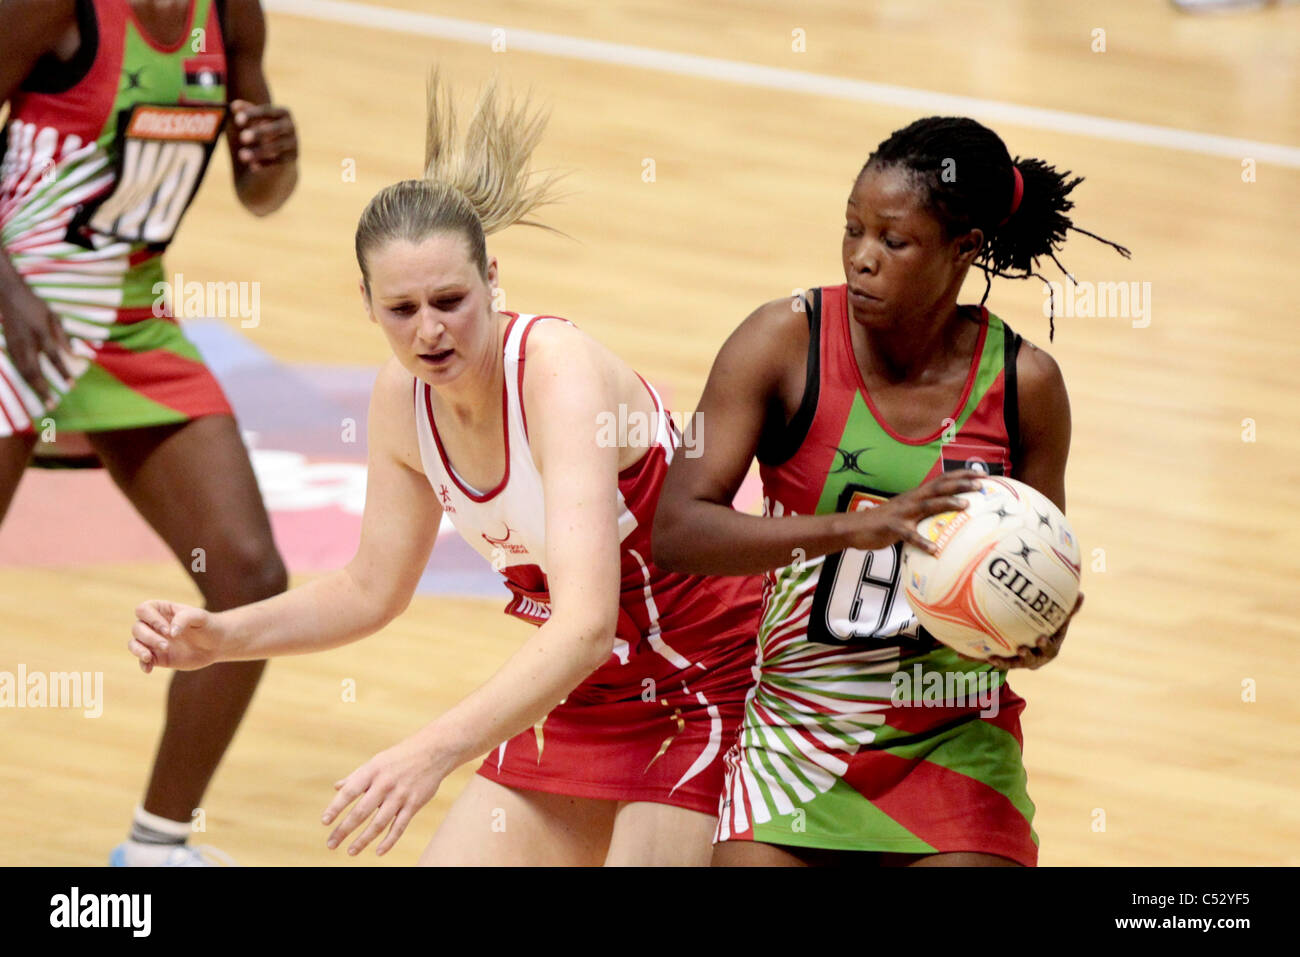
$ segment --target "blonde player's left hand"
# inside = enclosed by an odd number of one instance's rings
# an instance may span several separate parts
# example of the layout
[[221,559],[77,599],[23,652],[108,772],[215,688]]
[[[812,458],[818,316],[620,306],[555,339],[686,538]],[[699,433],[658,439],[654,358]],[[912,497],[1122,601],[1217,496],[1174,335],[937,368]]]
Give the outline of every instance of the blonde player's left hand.
[[338,793],[322,815],[322,824],[329,825],[353,800],[360,799],[329,836],[327,846],[333,850],[352,832],[369,820],[369,824],[347,849],[350,855],[357,855],[387,828],[388,832],[375,851],[382,856],[397,842],[412,818],[436,793],[443,779],[452,769],[440,760],[426,730],[422,730],[393,747],[382,752],[335,785]]
[[127,649],[138,658],[140,667],[146,674],[151,672],[155,665],[180,671],[198,670],[219,661],[218,649],[227,641],[223,616],[203,609],[164,600],[148,600],[135,609],[136,619]]
[[1071,620],[1082,607],[1084,596],[1080,593],[1072,610],[1056,633],[1040,638],[1035,646],[1019,646],[1017,657],[989,657],[986,662],[997,668],[1006,669],[1023,667],[1032,670],[1042,667],[1058,655]]

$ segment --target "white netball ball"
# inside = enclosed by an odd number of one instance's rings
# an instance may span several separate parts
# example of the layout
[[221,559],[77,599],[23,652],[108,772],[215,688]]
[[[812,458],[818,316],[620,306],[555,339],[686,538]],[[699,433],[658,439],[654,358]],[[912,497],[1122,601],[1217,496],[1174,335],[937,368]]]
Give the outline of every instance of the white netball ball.
[[979,491],[961,494],[969,503],[965,509],[933,515],[917,525],[921,535],[939,546],[934,556],[908,544],[903,549],[902,581],[908,599],[922,626],[946,645],[970,657],[1016,656],[1021,645],[1033,646],[1040,637],[1055,633],[1074,607],[1080,586],[1080,552],[1076,537],[1060,510],[1041,493],[1019,481],[999,476],[981,478]]

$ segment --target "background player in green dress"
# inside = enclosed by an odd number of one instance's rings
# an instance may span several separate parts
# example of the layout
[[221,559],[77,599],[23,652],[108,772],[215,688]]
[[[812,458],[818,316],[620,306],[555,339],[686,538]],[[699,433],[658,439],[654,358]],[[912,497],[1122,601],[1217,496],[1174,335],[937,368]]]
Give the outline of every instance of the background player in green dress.
[[[1073,180],[1037,160],[1013,160],[996,134],[968,118],[928,118],[894,133],[869,157],[849,195],[841,253],[847,284],[760,306],[729,338],[716,360],[698,410],[711,437],[699,457],[674,461],[660,502],[654,532],[654,561],[669,569],[714,574],[766,573],[757,673],[721,803],[715,863],[1035,864],[1038,852],[1022,759],[1019,715],[1025,703],[1005,685],[1005,668],[1040,666],[1058,653],[1068,625],[1011,659],[965,660],[920,628],[898,584],[902,541],[934,550],[914,529],[919,518],[954,507],[979,473],[1008,474],[1040,490],[1063,509],[1071,414],[1058,364],[981,306],[958,306],[957,297],[972,263],[990,275],[1026,276],[1065,239]],[[927,708],[918,694],[899,700],[892,674],[961,673],[964,686],[985,690],[996,707],[951,698]],[[731,501],[756,454],[764,482],[764,517],[733,511]]]
[[[167,279],[161,258],[196,190],[222,131],[226,129],[239,200],[257,216],[273,212],[291,195],[297,179],[295,127],[287,109],[273,105],[261,65],[266,26],[257,0],[3,0],[0,4],[0,101],[9,103],[0,187],[0,516],[6,510],[41,432],[82,432],[121,490],[188,569],[194,548],[205,549],[205,571],[193,576],[209,608],[224,610],[283,592],[287,579],[244,445],[221,389],[158,296],[157,284]],[[150,780],[129,839],[111,855],[115,864],[197,864],[202,856],[185,844],[192,816],[254,692],[265,662],[242,662],[176,675],[169,690],[166,723]]]

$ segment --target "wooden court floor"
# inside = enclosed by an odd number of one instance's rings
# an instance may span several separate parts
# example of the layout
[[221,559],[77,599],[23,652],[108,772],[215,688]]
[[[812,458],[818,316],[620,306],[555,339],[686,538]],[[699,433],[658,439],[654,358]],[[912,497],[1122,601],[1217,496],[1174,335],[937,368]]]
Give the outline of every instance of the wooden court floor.
[[[842,281],[838,255],[843,203],[854,175],[876,142],[930,109],[770,88],[516,48],[512,31],[537,31],[1268,143],[1300,147],[1300,9],[1201,19],[1178,17],[1163,0],[926,0],[597,4],[579,0],[516,0],[491,7],[439,0],[383,0],[371,6],[499,24],[505,47],[395,32],[382,24],[348,25],[272,9],[267,65],[274,96],[295,111],[302,145],[300,188],[282,212],[258,221],[238,208],[221,155],[170,254],[169,270],[191,277],[261,282],[262,324],[241,334],[282,361],[379,365],[387,347],[358,304],[351,237],[359,211],[380,186],[420,171],[424,72],[436,61],[467,93],[494,71],[552,107],[540,162],[571,169],[569,198],[546,218],[573,239],[518,228],[491,239],[509,309],[564,314],[628,359],[682,409],[693,407],[720,342],[756,305],[803,287]],[[1300,204],[1300,164],[1256,159],[1248,182],[1242,156],[1116,141],[1084,123],[1065,129],[992,121],[1014,154],[1040,157],[1087,177],[1075,194],[1077,223],[1133,249],[1131,262],[1084,237],[1072,237],[1062,259],[1080,280],[1150,284],[1150,320],[1064,316],[1049,347],[1039,283],[995,282],[989,307],[1059,360],[1073,401],[1074,435],[1068,479],[1069,515],[1084,545],[1087,603],[1057,663],[1012,681],[1026,699],[1026,755],[1043,865],[1300,864],[1300,685],[1296,481],[1300,475],[1293,217]],[[105,711],[94,720],[69,711],[0,709],[0,864],[99,864],[122,836],[145,779],[158,731],[166,680],[142,675],[124,649],[134,604],[148,596],[193,601],[196,593],[177,565],[86,563],[77,529],[51,527],[67,540],[66,565],[0,568],[0,669],[103,671]],[[421,597],[385,632],[344,650],[274,662],[204,805],[207,841],[247,864],[372,864],[326,852],[319,820],[334,781],[410,733],[483,681],[528,633],[493,601]],[[472,769],[454,773],[388,859],[413,864]],[[14,509],[48,476],[30,473]],[[342,701],[341,682],[356,681],[357,701]]]

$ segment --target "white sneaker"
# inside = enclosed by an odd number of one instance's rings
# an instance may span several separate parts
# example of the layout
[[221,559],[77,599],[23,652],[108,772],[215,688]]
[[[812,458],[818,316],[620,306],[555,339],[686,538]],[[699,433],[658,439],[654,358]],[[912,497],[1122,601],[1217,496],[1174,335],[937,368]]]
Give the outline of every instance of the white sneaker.
[[231,856],[209,845],[153,845],[127,841],[117,846],[111,853],[109,864],[115,867],[154,867],[158,866],[175,867],[238,866]]

